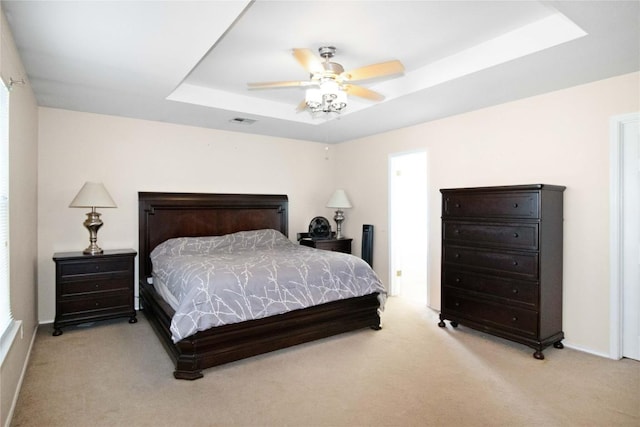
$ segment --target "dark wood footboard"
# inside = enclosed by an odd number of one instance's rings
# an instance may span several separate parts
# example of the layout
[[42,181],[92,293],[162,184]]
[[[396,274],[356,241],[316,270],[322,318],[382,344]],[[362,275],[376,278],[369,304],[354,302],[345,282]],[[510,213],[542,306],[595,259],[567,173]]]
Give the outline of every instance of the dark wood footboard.
[[270,317],[217,327],[196,334],[173,344],[169,328],[173,310],[159,297],[152,285],[140,283],[141,305],[153,328],[175,363],[174,378],[194,380],[202,377],[203,369],[346,332],[364,328],[380,329],[378,293],[331,302]]

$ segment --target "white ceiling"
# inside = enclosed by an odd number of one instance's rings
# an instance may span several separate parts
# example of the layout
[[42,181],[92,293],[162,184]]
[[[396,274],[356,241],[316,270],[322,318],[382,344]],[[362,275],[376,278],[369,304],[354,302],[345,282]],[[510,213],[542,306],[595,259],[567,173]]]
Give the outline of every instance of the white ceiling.
[[[358,138],[509,101],[640,70],[640,1],[265,1],[48,1],[1,1],[39,105],[44,106],[251,133],[334,143]],[[387,96],[379,103],[351,97],[347,108],[339,115],[317,117],[295,110],[305,94],[300,87],[248,91],[247,82],[306,80],[310,77],[291,55],[291,48],[317,49],[328,44],[338,47],[334,60],[347,70],[396,58],[405,65],[405,74],[392,78],[367,81],[359,84]],[[235,118],[254,119],[254,124],[239,123]]]

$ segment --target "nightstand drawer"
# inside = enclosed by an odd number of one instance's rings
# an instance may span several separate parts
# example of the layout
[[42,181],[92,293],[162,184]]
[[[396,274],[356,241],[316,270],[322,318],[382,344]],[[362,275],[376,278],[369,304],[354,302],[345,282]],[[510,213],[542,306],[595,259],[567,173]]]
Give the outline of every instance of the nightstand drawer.
[[130,272],[131,268],[131,262],[127,259],[105,259],[101,260],[95,260],[89,263],[87,262],[69,262],[61,263],[60,268],[60,278],[63,280],[72,277],[80,275],[115,273],[121,273],[126,274]]
[[351,254],[351,247],[352,239],[348,238],[338,239],[316,239],[318,240],[304,238],[299,241],[301,245],[324,250],[347,253],[347,254]]
[[59,305],[63,312],[63,319],[66,318],[80,316],[86,316],[88,312],[96,312],[95,314],[102,314],[98,312],[107,310],[112,311],[125,311],[130,310],[132,296],[127,293],[117,293],[109,296],[103,296],[79,298],[71,298],[60,300]]
[[112,277],[108,275],[105,277],[100,277],[89,280],[69,281],[60,284],[61,292],[61,297],[71,296],[81,294],[106,292],[129,289],[131,280],[129,276],[119,277]]

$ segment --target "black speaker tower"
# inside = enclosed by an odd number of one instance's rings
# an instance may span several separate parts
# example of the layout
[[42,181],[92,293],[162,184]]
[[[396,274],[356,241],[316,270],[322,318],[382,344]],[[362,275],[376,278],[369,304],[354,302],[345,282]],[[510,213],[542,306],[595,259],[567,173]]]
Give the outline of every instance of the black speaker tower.
[[372,267],[373,257],[373,232],[374,226],[369,224],[363,224],[362,244],[361,257],[366,262]]

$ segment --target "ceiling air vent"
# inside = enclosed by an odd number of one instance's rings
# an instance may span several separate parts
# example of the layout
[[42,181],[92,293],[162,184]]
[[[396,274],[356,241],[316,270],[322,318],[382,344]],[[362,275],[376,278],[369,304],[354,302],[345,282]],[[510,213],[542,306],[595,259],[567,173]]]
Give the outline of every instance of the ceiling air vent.
[[247,118],[238,117],[230,120],[231,123],[247,125],[250,125],[256,122],[256,120]]

